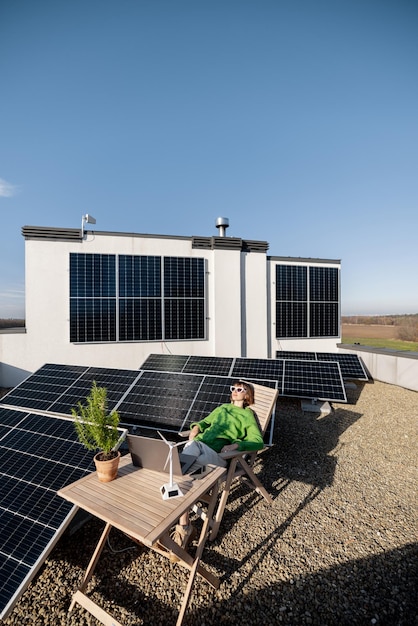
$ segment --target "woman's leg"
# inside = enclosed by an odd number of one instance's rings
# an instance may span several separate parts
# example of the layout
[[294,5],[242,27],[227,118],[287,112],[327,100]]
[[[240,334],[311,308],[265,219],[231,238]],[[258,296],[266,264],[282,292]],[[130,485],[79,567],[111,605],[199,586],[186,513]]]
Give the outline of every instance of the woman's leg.
[[196,458],[196,462],[201,466],[210,465],[214,465],[224,467],[226,467],[227,463],[218,453],[201,441],[192,440],[187,442],[183,450],[185,454],[193,456]]
[[[218,453],[202,442],[194,440],[190,440],[185,444],[183,451],[188,455],[194,456],[196,459],[196,463],[203,467],[204,466],[209,464],[224,467],[227,465],[226,461],[219,456]],[[184,527],[188,527],[189,523],[189,513],[185,512],[179,520],[179,524]]]

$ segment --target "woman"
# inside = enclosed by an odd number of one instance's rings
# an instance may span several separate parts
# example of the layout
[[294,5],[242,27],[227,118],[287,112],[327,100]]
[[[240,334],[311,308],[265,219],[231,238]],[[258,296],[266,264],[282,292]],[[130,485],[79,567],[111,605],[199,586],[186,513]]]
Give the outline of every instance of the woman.
[[[184,448],[185,454],[197,457],[195,462],[201,466],[209,464],[225,467],[228,463],[218,454],[238,450],[245,450],[254,451],[263,448],[263,439],[257,424],[253,411],[248,407],[254,403],[254,390],[251,384],[241,380],[230,386],[231,394],[229,404],[224,404],[214,410],[205,418],[199,422],[192,423],[188,441]],[[189,522],[189,514],[185,513],[180,519],[171,536],[178,545],[185,549],[195,534],[195,529]],[[172,561],[178,561],[176,557],[172,554]]]

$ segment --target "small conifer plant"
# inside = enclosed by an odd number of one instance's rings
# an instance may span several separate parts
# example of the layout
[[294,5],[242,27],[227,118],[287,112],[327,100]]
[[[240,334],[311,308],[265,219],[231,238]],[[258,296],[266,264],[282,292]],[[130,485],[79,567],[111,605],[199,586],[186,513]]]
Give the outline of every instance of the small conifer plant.
[[120,435],[117,429],[119,422],[119,415],[116,410],[110,413],[108,411],[107,391],[105,387],[98,387],[95,380],[84,405],[79,401],[76,408],[71,409],[72,416],[75,418],[74,425],[79,441],[89,450],[100,450],[99,458],[103,461],[109,460],[117,456],[117,452],[113,450],[119,439]]

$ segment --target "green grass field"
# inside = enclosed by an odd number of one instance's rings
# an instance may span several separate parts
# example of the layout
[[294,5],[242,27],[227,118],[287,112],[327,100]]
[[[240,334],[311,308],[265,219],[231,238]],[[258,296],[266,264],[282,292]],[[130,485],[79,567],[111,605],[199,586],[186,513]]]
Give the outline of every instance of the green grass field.
[[355,337],[347,336],[343,335],[342,339],[342,343],[351,344],[358,343],[364,346],[370,346],[380,348],[386,348],[395,350],[406,351],[418,351],[418,342],[409,342],[397,340],[381,339],[373,338]]

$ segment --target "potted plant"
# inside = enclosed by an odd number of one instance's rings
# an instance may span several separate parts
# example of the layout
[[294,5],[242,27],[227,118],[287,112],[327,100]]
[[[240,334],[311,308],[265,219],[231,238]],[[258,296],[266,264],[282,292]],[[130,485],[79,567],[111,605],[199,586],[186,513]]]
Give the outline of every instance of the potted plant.
[[99,450],[94,459],[99,481],[108,482],[116,478],[120,456],[120,452],[114,449],[118,442],[120,437],[118,429],[119,421],[119,414],[115,411],[108,413],[107,388],[97,386],[96,381],[94,381],[85,405],[78,401],[77,408],[72,408],[71,413],[75,419],[74,426],[79,440],[88,450]]

